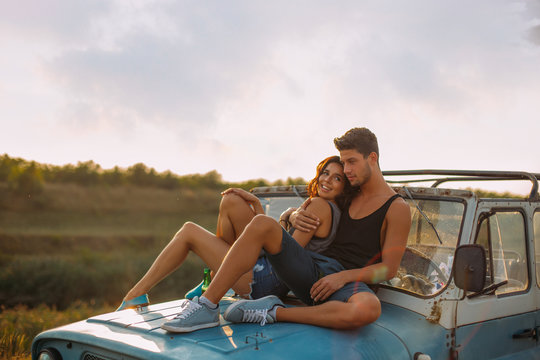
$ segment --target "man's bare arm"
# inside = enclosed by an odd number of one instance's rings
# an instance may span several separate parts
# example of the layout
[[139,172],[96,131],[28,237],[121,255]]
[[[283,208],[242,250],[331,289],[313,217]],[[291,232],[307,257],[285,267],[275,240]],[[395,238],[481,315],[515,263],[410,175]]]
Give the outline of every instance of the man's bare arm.
[[355,281],[359,281],[370,284],[375,284],[393,278],[396,274],[401,262],[406,245],[411,223],[410,207],[404,200],[397,200],[389,209],[387,215],[387,226],[385,239],[384,239],[380,263],[370,265],[360,269],[351,269],[325,276],[314,284],[311,290],[311,296],[316,301],[324,300],[347,283]]

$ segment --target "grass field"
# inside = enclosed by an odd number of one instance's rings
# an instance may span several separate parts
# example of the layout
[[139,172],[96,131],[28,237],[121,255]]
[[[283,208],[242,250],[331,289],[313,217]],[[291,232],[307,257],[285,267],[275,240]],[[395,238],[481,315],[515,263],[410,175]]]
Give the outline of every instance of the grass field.
[[[16,196],[8,193],[6,185],[0,183],[0,343],[0,359],[28,358],[31,341],[36,334],[43,330],[86,318],[93,315],[114,310],[126,292],[146,270],[170,238],[186,220],[192,220],[214,232],[220,198],[219,191],[212,189],[202,189],[196,192],[190,189],[168,190],[155,188],[117,187],[85,187],[73,185],[46,184],[43,193],[33,198]],[[151,301],[156,302],[183,297],[184,293],[200,280],[204,264],[195,256],[190,256],[181,268],[153,289],[150,293]]]

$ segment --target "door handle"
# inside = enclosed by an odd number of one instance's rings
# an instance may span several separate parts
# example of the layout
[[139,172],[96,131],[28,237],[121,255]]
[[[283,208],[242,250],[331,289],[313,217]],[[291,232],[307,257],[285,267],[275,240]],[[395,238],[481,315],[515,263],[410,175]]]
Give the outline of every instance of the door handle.
[[532,328],[530,329],[526,329],[516,332],[518,333],[513,334],[512,338],[514,339],[533,338],[537,339],[537,333],[536,328]]

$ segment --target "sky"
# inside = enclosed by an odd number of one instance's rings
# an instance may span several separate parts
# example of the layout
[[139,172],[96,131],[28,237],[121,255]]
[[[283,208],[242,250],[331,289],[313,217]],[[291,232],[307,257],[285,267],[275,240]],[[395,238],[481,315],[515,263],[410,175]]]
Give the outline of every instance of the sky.
[[[382,170],[429,169],[506,170],[540,172],[540,0],[411,1],[278,1],[26,0],[2,1],[0,29],[0,154],[56,165],[92,160],[106,169],[116,166],[125,167],[141,162],[160,171],[170,170],[178,175],[218,171],[227,182],[261,178],[272,181],[289,177],[312,178],[317,162],[336,153],[332,140],[354,127],[368,127],[378,136]],[[505,187],[515,192],[528,191],[529,185],[512,183]]]

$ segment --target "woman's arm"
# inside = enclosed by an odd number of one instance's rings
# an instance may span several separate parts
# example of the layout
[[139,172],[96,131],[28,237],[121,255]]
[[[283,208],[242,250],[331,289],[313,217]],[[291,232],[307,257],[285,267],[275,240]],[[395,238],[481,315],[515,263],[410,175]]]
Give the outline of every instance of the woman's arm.
[[308,198],[301,206],[290,214],[288,220],[296,230],[305,232],[309,232],[312,230],[316,230],[320,223],[320,219],[312,212],[307,209],[313,198]]
[[306,210],[318,217],[320,224],[317,228],[309,230],[308,232],[300,231],[294,231],[293,237],[302,247],[306,246],[314,235],[321,238],[327,237],[330,232],[332,225],[332,211],[330,206],[326,200],[319,198],[313,198],[307,207]]
[[296,209],[297,208],[290,207],[281,214],[279,218],[279,224],[287,230],[289,230],[291,224],[289,220],[290,216]]

